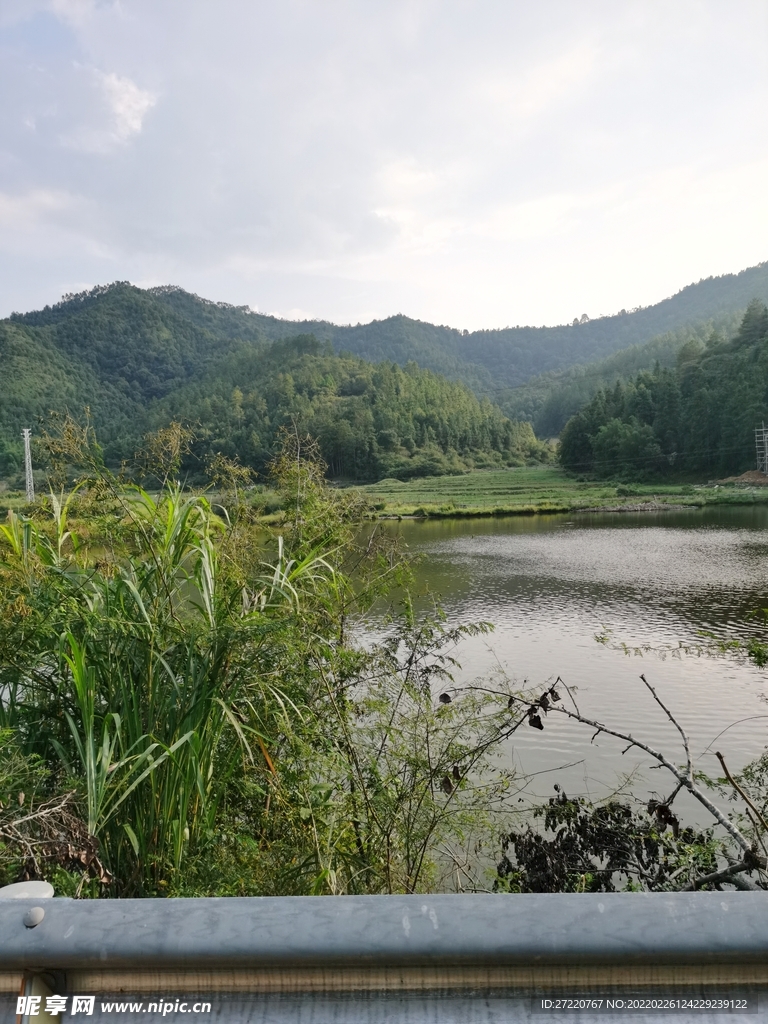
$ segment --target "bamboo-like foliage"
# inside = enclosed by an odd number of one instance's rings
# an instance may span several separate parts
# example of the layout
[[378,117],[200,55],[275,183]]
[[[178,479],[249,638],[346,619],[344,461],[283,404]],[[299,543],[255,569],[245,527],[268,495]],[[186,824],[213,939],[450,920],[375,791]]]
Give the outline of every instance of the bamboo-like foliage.
[[[186,493],[166,475],[157,494],[109,476],[87,434],[70,427],[52,447],[63,463],[79,457],[89,473],[72,493],[55,495],[26,519],[12,514],[0,528],[0,722],[23,757],[38,757],[48,772],[51,826],[39,834],[45,854],[67,868],[73,857],[50,842],[55,814],[79,812],[77,863],[109,894],[414,892],[447,885],[474,886],[479,880],[462,866],[462,849],[493,832],[492,809],[512,785],[509,775],[483,775],[497,746],[522,719],[520,712],[497,711],[479,694],[452,689],[448,649],[473,627],[449,630],[436,618],[419,621],[407,600],[384,642],[371,646],[358,643],[360,615],[392,587],[408,581],[408,565],[377,529],[366,528],[360,496],[327,488],[316,443],[286,429],[272,470],[286,511],[275,533],[258,528],[243,505],[214,506],[206,495]],[[27,872],[44,870],[28,838]],[[163,439],[165,454],[176,436]]]
[[290,705],[271,672],[282,633],[300,608],[303,589],[331,579],[334,570],[323,558],[288,559],[280,541],[277,561],[247,581],[221,561],[218,543],[228,527],[203,496],[188,496],[171,485],[155,498],[139,488],[122,488],[118,511],[121,516],[120,544],[97,553],[73,542],[66,515],[73,499],[51,499],[48,517],[24,520],[12,514],[2,528],[6,614],[3,637],[3,723],[25,737],[26,744],[48,758],[54,749],[68,774],[81,782],[88,831],[100,840],[106,861],[126,892],[144,892],[180,871],[190,845],[201,845],[214,833],[218,810],[232,777],[247,759],[264,758],[264,739]]

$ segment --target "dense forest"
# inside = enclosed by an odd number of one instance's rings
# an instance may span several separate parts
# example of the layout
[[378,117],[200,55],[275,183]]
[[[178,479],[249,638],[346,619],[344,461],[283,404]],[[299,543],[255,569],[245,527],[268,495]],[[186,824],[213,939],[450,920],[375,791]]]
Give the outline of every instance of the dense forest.
[[754,429],[768,418],[768,307],[756,299],[749,306],[734,337],[727,341],[714,333],[703,347],[693,340],[679,351],[675,368],[660,367],[638,374],[633,380],[600,390],[578,414],[569,420],[561,435],[559,457],[562,465],[573,472],[638,479],[687,474],[723,475],[740,473],[755,466]]
[[0,323],[0,348],[7,371],[0,406],[0,475],[18,473],[21,460],[20,428],[48,420],[50,412],[68,410],[80,417],[87,405],[109,464],[118,465],[140,446],[143,433],[177,419],[192,429],[196,439],[184,465],[185,472],[199,472],[217,451],[262,472],[271,458],[280,428],[290,425],[318,436],[331,475],[359,480],[459,472],[477,466],[516,464],[547,454],[527,424],[510,422],[494,405],[475,396],[463,383],[452,382],[410,362],[403,369],[391,362],[375,365],[352,355],[335,355],[330,344],[307,336],[270,341],[256,328],[244,336],[232,310],[194,301],[211,316],[194,322],[146,291],[121,284],[69,299],[56,307]]
[[[127,448],[135,441],[133,423],[144,418],[147,406],[202,375],[211,364],[241,346],[258,346],[310,333],[339,353],[348,352],[372,362],[389,361],[404,367],[409,361],[463,383],[481,397],[490,397],[510,419],[533,419],[538,434],[554,435],[600,383],[589,364],[656,339],[656,351],[637,351],[596,370],[609,378],[651,367],[657,357],[662,365],[671,365],[670,350],[679,347],[677,335],[694,322],[727,331],[727,319],[744,310],[753,296],[768,301],[768,262],[740,273],[704,280],[653,306],[595,318],[579,315],[572,324],[550,327],[517,327],[471,332],[425,323],[400,315],[363,325],[339,326],[317,320],[299,324],[224,303],[210,302],[174,286],[140,289],[123,282],[97,287],[31,313],[15,313],[0,323],[0,351],[6,371],[0,396],[0,451],[18,452],[18,431],[52,409],[78,410],[89,403],[102,440],[114,450],[128,437]],[[565,383],[556,375],[573,367]]]
[[547,458],[547,447],[538,443],[529,423],[512,422],[487,400],[481,401],[464,386],[409,363],[403,369],[391,362],[372,364],[352,355],[335,356],[329,343],[322,344],[310,335],[275,343],[264,351],[247,345],[231,353],[199,380],[174,392],[152,410],[157,424],[174,420],[194,425],[195,441],[186,467],[192,471],[219,452],[264,473],[283,428],[296,428],[317,438],[332,477],[361,480],[438,475],[484,466],[521,464],[532,458]]
[[491,394],[509,416],[504,387],[515,388],[536,375],[583,363],[589,363],[696,322],[715,319],[743,311],[754,296],[768,301],[768,262],[741,272],[703,280],[652,306],[621,311],[615,315],[590,317],[580,311],[572,323],[550,327],[516,326],[493,330],[468,331],[414,320],[401,314],[367,324],[340,326],[321,321],[307,321],[298,325],[236,307],[207,302],[174,287],[151,289],[152,294],[176,314],[219,335],[235,336],[258,330],[270,340],[303,332],[331,342],[335,351],[349,351],[371,361],[391,360],[402,366],[411,359],[421,366],[468,384],[474,391]]
[[[20,428],[39,425],[53,411],[81,414],[87,406],[110,463],[116,465],[139,446],[143,432],[175,416],[194,426],[199,436],[194,456],[203,460],[215,449],[239,454],[254,470],[263,467],[279,427],[289,421],[318,432],[331,473],[356,479],[459,471],[473,466],[508,464],[545,453],[524,423],[531,420],[538,436],[552,436],[600,389],[640,370],[673,369],[679,352],[691,345],[714,352],[752,296],[768,299],[767,262],[739,274],[707,279],[656,305],[593,320],[581,315],[570,325],[548,328],[523,327],[470,333],[397,316],[365,325],[343,327],[317,321],[298,324],[223,303],[210,302],[171,286],[141,290],[123,281],[64,298],[53,306],[0,321],[0,355],[6,370],[0,395],[0,476],[16,474],[21,460]],[[299,351],[288,343],[299,334],[317,338],[317,350]],[[463,386],[452,391],[437,373]]]
[[657,364],[661,367],[675,367],[680,349],[692,344],[702,350],[709,343],[733,336],[744,313],[743,309],[737,312],[722,314],[711,319],[692,323],[654,338],[640,345],[633,345],[596,362],[576,365],[537,376],[512,390],[494,395],[496,401],[509,417],[530,421],[538,437],[553,437],[559,434],[569,419],[591,400],[598,391],[634,376],[641,371],[654,369]]
[[145,429],[147,411],[153,402],[202,372],[227,343],[161,306],[142,290],[123,284],[93,290],[86,298],[69,298],[52,308],[0,322],[0,354],[6,369],[0,394],[0,473],[8,475],[20,460],[20,428],[46,421],[51,411],[68,411],[79,417],[87,405],[109,458],[115,461],[132,452]]

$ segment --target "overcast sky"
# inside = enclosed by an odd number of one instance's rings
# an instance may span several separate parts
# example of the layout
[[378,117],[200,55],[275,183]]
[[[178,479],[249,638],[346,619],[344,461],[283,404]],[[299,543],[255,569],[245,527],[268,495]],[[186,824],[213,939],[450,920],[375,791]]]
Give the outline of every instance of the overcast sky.
[[558,323],[652,303],[703,277],[742,269],[768,259],[768,3],[762,0],[204,0],[0,0],[0,316],[54,302],[64,293],[120,279],[143,285],[174,283],[199,294],[294,319],[314,316],[354,324],[397,313],[462,328]]

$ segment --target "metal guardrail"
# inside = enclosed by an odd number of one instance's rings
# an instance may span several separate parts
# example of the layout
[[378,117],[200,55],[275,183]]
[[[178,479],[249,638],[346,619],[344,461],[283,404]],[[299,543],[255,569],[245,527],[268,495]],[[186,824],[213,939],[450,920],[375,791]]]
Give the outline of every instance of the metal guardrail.
[[[671,998],[758,998],[768,987],[768,893],[713,892],[662,894],[585,894],[169,899],[87,901],[0,899],[0,990],[15,995],[23,978],[43,977],[49,992],[98,994],[100,1000],[152,994],[177,1006],[164,1014],[177,1019],[194,993],[205,993],[219,1019],[273,1021],[293,1019],[312,1021],[414,1020],[436,1022],[521,1019],[547,1010],[541,1000],[556,998],[602,999],[635,993]],[[122,1020],[147,1020],[146,999],[140,1011],[121,1013]],[[604,1006],[581,1011],[581,1021],[593,1010],[605,1021]]]
[[502,965],[541,963],[762,962],[768,959],[768,893],[725,893],[480,895],[225,898],[74,901],[56,898],[38,902],[45,914],[38,926],[26,927],[23,919],[35,900],[0,900],[0,969],[114,967],[124,968],[212,966],[395,965],[463,964]]

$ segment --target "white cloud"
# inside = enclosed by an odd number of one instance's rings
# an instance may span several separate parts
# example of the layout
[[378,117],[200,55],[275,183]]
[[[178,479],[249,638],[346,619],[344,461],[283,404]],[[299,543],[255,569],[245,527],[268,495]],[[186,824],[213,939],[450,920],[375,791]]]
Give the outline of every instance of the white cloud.
[[607,196],[600,194],[579,194],[558,192],[522,202],[498,207],[490,215],[476,222],[472,227],[477,234],[483,237],[513,242],[547,238],[554,241],[578,227],[580,217],[593,213],[604,205]]
[[93,18],[99,7],[107,6],[118,10],[120,6],[119,2],[105,3],[101,0],[49,0],[47,7],[57,16],[75,26],[81,26],[88,20]]
[[298,307],[294,307],[282,313],[278,312],[271,314],[280,318],[299,322],[304,321],[317,319],[317,315],[313,312]]
[[599,48],[593,41],[584,41],[566,48],[561,54],[540,60],[527,67],[497,68],[485,73],[472,87],[472,93],[481,104],[507,124],[517,121],[527,122],[562,104],[573,104],[594,79],[598,69]]
[[141,133],[146,115],[157,102],[157,96],[147,90],[141,88],[130,78],[75,64],[74,71],[76,76],[86,78],[87,87],[77,91],[67,112],[71,126],[59,136],[66,147],[94,154],[108,154],[123,146]]
[[77,198],[60,190],[34,189],[16,195],[0,192],[0,228],[4,231],[17,231],[26,230],[43,225],[62,213],[73,209],[78,203]]
[[150,92],[140,88],[127,77],[121,77],[114,73],[107,74],[96,72],[113,117],[113,137],[119,141],[126,141],[133,135],[140,133],[145,115],[157,103],[157,97]]

